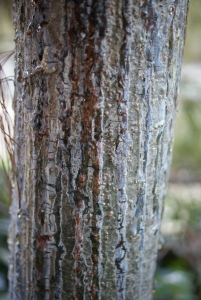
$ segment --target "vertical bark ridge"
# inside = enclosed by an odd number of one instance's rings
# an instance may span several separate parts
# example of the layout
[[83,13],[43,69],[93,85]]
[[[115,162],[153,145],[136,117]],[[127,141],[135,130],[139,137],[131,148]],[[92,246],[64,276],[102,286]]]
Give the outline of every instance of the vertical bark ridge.
[[[103,215],[104,215],[101,233],[102,238],[101,243],[102,256],[101,263],[102,268],[101,285],[101,290],[100,299],[108,298],[109,299],[116,299],[117,295],[117,290],[121,289],[121,277],[123,274],[122,270],[124,267],[120,259],[124,256],[120,254],[121,248],[119,246],[124,237],[124,233],[120,225],[123,220],[119,213],[124,213],[121,208],[121,204],[120,185],[124,181],[124,174],[120,174],[120,168],[124,166],[125,161],[123,152],[124,142],[119,140],[121,135],[125,133],[119,131],[126,125],[126,109],[125,104],[121,103],[123,90],[124,71],[121,75],[120,57],[122,50],[121,48],[124,37],[122,17],[123,9],[123,5],[122,1],[106,1],[106,12],[108,23],[105,38],[102,44],[102,50],[104,54],[102,90],[104,95],[103,146],[103,182],[101,194],[101,202],[103,206]],[[120,216],[119,224],[117,224],[117,216]],[[120,125],[121,118],[125,120],[121,122],[122,125],[120,130]],[[114,43],[117,51],[113,51]],[[124,62],[122,57],[122,69]],[[118,159],[116,154],[118,148]],[[119,192],[119,199],[116,198]],[[117,289],[117,279],[119,287]],[[122,104],[123,109],[119,108]],[[123,178],[117,178],[121,175]]]
[[[70,51],[70,42],[68,39],[68,31],[70,27],[72,13],[72,9],[70,3],[63,1],[63,9],[64,13],[62,23],[62,33],[61,38],[63,47],[61,53],[59,64],[59,69],[60,71],[57,80],[57,90],[59,95],[58,99],[59,103],[59,114],[58,135],[60,143],[60,151],[62,158],[61,166],[62,174],[62,222],[63,242],[65,246],[65,257],[62,266],[63,288],[62,296],[68,299],[72,299],[74,296],[74,290],[75,280],[73,251],[75,243],[75,218],[73,213],[74,207],[71,167],[71,163],[73,164],[73,158],[71,162],[72,146],[70,139],[71,121],[73,118],[71,111],[72,104],[70,102],[73,85],[70,76],[69,77],[73,57]],[[79,119],[77,118],[77,121],[79,129]],[[80,158],[77,162],[80,162]],[[78,156],[79,158],[79,151]]]
[[[178,38],[178,32],[181,32],[181,23],[185,24],[188,1],[184,2],[170,2],[162,5],[155,1],[145,1],[140,5],[133,5],[132,26],[132,36],[131,40],[136,42],[131,44],[130,69],[128,133],[132,139],[131,147],[128,147],[128,153],[127,160],[129,163],[127,169],[128,179],[126,183],[128,200],[127,219],[127,262],[128,268],[126,276],[126,285],[125,300],[134,297],[134,299],[151,299],[152,280],[155,268],[154,263],[157,253],[157,243],[159,235],[159,228],[163,207],[163,203],[166,187],[166,181],[170,156],[172,129],[172,120],[174,119],[175,111],[174,99],[177,94],[176,90],[171,89],[171,93],[167,95],[165,82],[169,82],[173,86],[178,88],[179,76],[178,76],[181,64],[181,55],[184,39],[179,38],[180,43],[175,42]],[[172,32],[171,23],[173,22],[173,33],[174,57],[170,58],[171,63],[171,67],[166,65],[169,52],[169,43],[168,32]],[[176,70],[177,75],[173,79],[169,72],[173,75]],[[181,35],[185,36],[185,27]],[[137,186],[132,186],[135,181]],[[134,162],[130,161],[131,156]],[[131,282],[135,282],[134,286]]]
[[73,213],[75,217],[75,243],[73,251],[75,274],[75,285],[73,294],[76,299],[83,299],[84,295],[93,299],[98,299],[99,295],[100,235],[99,231],[102,217],[100,202],[101,168],[101,150],[102,128],[102,109],[101,105],[102,99],[100,90],[102,66],[100,50],[100,46],[104,33],[105,17],[105,13],[104,3],[89,3],[86,7],[81,4],[73,2],[66,7],[70,12],[71,18],[68,22],[67,35],[68,45],[68,60],[71,56],[71,65],[68,70],[71,81],[70,103],[69,108],[65,111],[69,121],[68,127],[65,131],[65,138],[64,145],[69,151],[69,158],[65,157],[65,161],[68,171],[68,189],[67,196],[73,209]]
[[[14,4],[18,29],[16,36],[17,45],[16,54],[16,84],[17,88],[16,105],[21,106],[19,118],[16,118],[16,125],[20,130],[21,136],[19,144],[23,143],[23,147],[16,150],[16,160],[20,169],[18,179],[24,171],[25,176],[20,187],[20,202],[21,206],[18,215],[20,220],[19,229],[21,233],[19,240],[20,250],[19,254],[21,262],[26,257],[19,272],[20,278],[19,282],[23,282],[23,289],[18,299],[48,299],[52,298],[60,299],[62,290],[61,263],[65,249],[62,243],[61,232],[61,178],[59,152],[55,146],[57,142],[57,103],[53,100],[58,97],[55,91],[56,81],[55,74],[59,50],[59,40],[54,33],[52,21],[56,16],[55,26],[58,31],[60,27],[58,14],[61,7],[60,3],[46,3],[46,1],[27,3],[22,0]],[[15,283],[12,289],[19,291],[19,283]],[[58,153],[56,162],[54,152]],[[37,90],[34,86],[39,86]]]
[[126,224],[127,202],[128,200],[126,188],[127,174],[127,162],[128,148],[130,144],[130,137],[128,133],[128,112],[129,90],[130,63],[131,45],[131,22],[132,6],[131,1],[127,0],[122,1],[122,18],[123,36],[121,44],[119,63],[119,71],[118,85],[121,92],[121,97],[119,98],[117,108],[119,124],[119,129],[116,150],[116,154],[117,174],[118,178],[117,185],[118,190],[117,195],[117,224],[118,236],[115,248],[116,248],[115,255],[117,286],[117,299],[121,299],[125,298],[125,278],[127,270],[126,254],[127,250],[126,231]]

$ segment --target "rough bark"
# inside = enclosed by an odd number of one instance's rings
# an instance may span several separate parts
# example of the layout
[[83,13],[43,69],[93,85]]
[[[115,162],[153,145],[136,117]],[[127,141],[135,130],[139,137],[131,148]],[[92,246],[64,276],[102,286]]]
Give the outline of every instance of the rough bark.
[[16,180],[13,190],[13,203],[11,208],[12,222],[10,237],[11,260],[10,267],[10,299],[127,299],[152,300],[152,291],[159,237],[160,225],[172,144],[172,128],[177,105],[177,96],[186,24],[188,0],[147,1],[121,0],[54,1],[40,0],[34,1],[16,0],[14,4],[14,24],[16,33],[15,82],[15,139],[18,145],[15,149],[15,160],[17,169]]

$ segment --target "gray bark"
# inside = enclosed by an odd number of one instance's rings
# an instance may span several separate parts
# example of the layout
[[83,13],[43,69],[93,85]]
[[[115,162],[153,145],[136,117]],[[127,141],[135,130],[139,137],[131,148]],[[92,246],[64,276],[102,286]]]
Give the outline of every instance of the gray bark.
[[16,176],[11,209],[12,223],[9,242],[11,253],[10,274],[10,299],[127,299],[152,300],[153,279],[155,270],[161,218],[171,151],[173,123],[176,111],[178,90],[186,24],[188,0],[147,1],[121,0],[54,1],[40,0],[34,1],[16,0],[14,4],[14,24],[16,33],[15,76],[15,140],[19,146],[15,147]]

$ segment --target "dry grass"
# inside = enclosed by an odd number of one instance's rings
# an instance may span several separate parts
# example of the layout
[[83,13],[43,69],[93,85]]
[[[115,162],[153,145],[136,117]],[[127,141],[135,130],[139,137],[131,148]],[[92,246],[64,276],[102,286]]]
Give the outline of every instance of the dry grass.
[[15,50],[3,53],[0,54],[0,119],[1,141],[1,147],[5,149],[7,158],[11,163],[7,164],[6,165],[5,160],[6,159],[1,156],[0,157],[1,166],[3,167],[9,186],[10,184],[9,189],[11,191],[12,174],[15,169],[14,164],[14,144],[16,143],[14,139],[13,138],[13,123],[7,109],[7,105],[11,98],[12,98],[12,94],[10,90],[9,81],[14,79],[5,76],[4,67],[5,63],[9,60],[14,53],[14,51]]

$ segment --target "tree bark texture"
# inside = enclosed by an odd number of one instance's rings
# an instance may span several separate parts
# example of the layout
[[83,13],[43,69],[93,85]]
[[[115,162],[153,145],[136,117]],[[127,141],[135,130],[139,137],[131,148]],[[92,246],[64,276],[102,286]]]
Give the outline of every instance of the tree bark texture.
[[172,130],[177,104],[177,96],[185,34],[188,0],[169,0],[165,1],[153,0],[51,0],[16,0],[14,4],[14,23],[16,35],[15,74],[15,93],[14,108],[16,113],[15,126],[15,139],[17,143],[15,149],[16,179],[13,188],[13,202],[11,208],[12,223],[9,242],[11,251],[10,276],[10,299],[77,299],[128,300],[132,299],[147,300],[152,299],[152,288],[156,262],[161,218],[172,145]]

